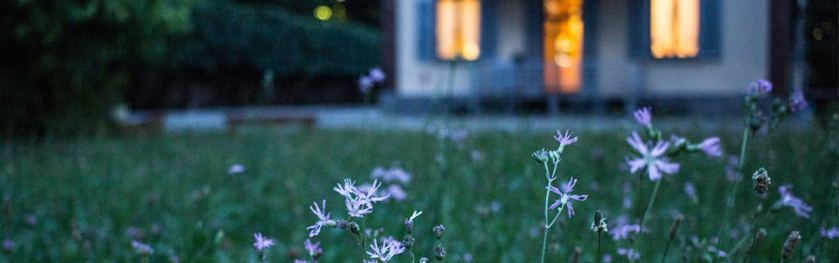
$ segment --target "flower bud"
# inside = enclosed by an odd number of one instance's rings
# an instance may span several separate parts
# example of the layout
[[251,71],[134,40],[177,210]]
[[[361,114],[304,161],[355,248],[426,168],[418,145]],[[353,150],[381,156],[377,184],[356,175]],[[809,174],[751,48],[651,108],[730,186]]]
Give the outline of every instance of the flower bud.
[[347,230],[349,226],[349,222],[345,220],[341,219],[339,219],[338,221],[337,219],[336,227],[339,229],[343,230]]
[[608,232],[608,228],[604,218],[602,216],[601,211],[597,210],[594,215],[594,220],[591,227],[591,230],[595,232]]
[[762,228],[756,233],[752,246],[749,250],[750,252],[755,250],[761,243],[763,239],[764,239],[766,234],[766,230]]
[[796,248],[801,238],[801,236],[798,231],[792,231],[783,246],[782,251],[782,255],[783,259],[789,259]]
[[415,237],[414,239],[411,235],[406,235],[403,239],[402,243],[403,245],[406,249],[410,250],[413,245],[415,241]]
[[678,215],[674,220],[671,226],[669,234],[669,239],[672,240],[675,238],[677,232],[679,227],[682,220],[684,220],[684,216],[680,215]]
[[771,179],[768,175],[767,171],[762,167],[754,173],[752,177],[754,184],[754,189],[758,195],[762,195],[767,192],[771,183]]
[[348,228],[351,233],[355,234],[359,234],[360,227],[359,226],[356,222],[349,222],[348,224]]
[[414,223],[413,220],[407,219],[406,218],[405,224],[406,230],[408,234],[411,234],[412,232],[413,227]]
[[445,257],[446,256],[446,252],[445,248],[442,247],[442,244],[438,244],[435,249],[435,256],[438,261],[442,261]]
[[433,228],[433,232],[435,233],[437,239],[439,240],[442,236],[443,232],[445,229],[446,228],[442,225],[438,225]]
[[550,159],[548,152],[543,149],[533,153],[532,155],[540,164],[547,163]]

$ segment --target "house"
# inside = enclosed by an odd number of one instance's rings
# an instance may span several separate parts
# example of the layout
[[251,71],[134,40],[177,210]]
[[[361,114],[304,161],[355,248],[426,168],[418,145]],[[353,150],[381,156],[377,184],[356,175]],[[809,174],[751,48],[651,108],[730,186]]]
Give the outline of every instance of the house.
[[676,105],[686,102],[705,101],[702,107],[726,105],[741,105],[746,85],[759,78],[768,78],[770,70],[770,0],[727,1],[723,0],[401,0],[384,2],[384,23],[393,22],[384,28],[384,69],[390,73],[393,92],[391,103],[401,109],[425,107],[442,97],[469,109],[478,109],[490,102],[511,102],[542,101],[549,111],[557,111],[559,104],[590,105],[601,109],[615,104],[630,109],[640,102],[669,101]]

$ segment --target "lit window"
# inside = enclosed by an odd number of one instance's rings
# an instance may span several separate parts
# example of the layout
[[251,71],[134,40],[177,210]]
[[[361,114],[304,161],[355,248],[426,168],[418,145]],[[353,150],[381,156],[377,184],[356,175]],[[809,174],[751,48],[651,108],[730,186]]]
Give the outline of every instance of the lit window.
[[695,57],[699,50],[699,0],[651,0],[651,20],[650,27],[651,45],[650,47],[652,55],[656,58],[682,58]]
[[480,40],[480,0],[437,0],[436,5],[436,53],[438,57],[449,60],[455,59],[476,60],[479,56],[480,50],[479,46]]

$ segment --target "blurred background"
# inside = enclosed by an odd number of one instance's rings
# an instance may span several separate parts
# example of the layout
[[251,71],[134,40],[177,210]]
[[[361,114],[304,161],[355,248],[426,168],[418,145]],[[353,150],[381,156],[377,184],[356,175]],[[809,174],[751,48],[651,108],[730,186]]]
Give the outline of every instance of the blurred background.
[[[0,3],[0,49],[4,50],[0,64],[0,132],[13,135],[84,134],[113,131],[116,126],[150,124],[170,110],[225,109],[248,106],[244,114],[282,120],[294,109],[279,106],[300,105],[342,109],[368,104],[366,108],[387,113],[426,114],[432,112],[483,114],[625,114],[641,105],[655,105],[661,112],[725,114],[738,111],[745,85],[757,78],[767,78],[775,84],[774,96],[785,98],[794,88],[802,88],[813,109],[822,113],[837,97],[837,2],[829,0],[728,2],[716,0],[671,1],[487,0],[247,0],[35,1],[17,0]],[[388,77],[374,85],[365,97],[358,80],[377,67]]]

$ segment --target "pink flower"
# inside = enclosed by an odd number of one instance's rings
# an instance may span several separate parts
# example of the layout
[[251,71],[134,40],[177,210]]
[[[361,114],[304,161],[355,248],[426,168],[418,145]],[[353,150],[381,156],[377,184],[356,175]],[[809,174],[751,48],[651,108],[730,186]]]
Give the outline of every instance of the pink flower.
[[262,234],[261,233],[258,233],[254,234],[256,241],[253,245],[260,251],[261,251],[266,248],[270,247],[274,245],[274,241],[271,239],[264,238]]
[[772,88],[772,83],[764,79],[758,79],[758,80],[750,84],[747,89],[747,93],[750,95],[763,95],[768,93],[771,92]]
[[310,206],[310,210],[318,217],[318,221],[313,225],[306,228],[307,230],[311,230],[309,236],[312,237],[318,235],[320,231],[322,226],[333,225],[337,223],[330,219],[330,213],[324,213],[325,207],[325,200],[323,200],[323,210],[320,208],[316,202],[314,202],[314,207]]
[[405,250],[404,246],[402,246],[401,242],[392,239],[384,240],[381,246],[378,245],[377,240],[374,239],[374,244],[370,245],[373,251],[374,252],[367,251],[366,253],[373,259],[378,259],[383,262],[389,262],[395,255],[403,253]]
[[668,174],[672,174],[678,172],[679,168],[679,163],[671,163],[667,158],[662,156],[669,147],[669,142],[659,141],[651,151],[637,133],[633,131],[632,137],[628,137],[627,142],[637,150],[642,156],[641,158],[629,159],[627,156],[626,161],[631,167],[630,172],[633,173],[641,169],[646,167],[651,181],[655,181],[661,179],[661,172]]
[[555,139],[560,142],[561,145],[569,145],[577,141],[577,137],[571,138],[571,135],[573,135],[572,131],[569,135],[569,130],[566,130],[565,135],[562,134],[561,131],[557,130],[558,136],[554,136]]
[[809,214],[812,210],[812,207],[809,206],[800,199],[792,195],[792,194],[789,190],[793,186],[790,184],[786,185],[779,186],[779,192],[781,195],[781,199],[777,202],[782,206],[787,206],[792,207],[797,215],[804,218],[809,218]]
[[319,247],[320,243],[320,242],[315,243],[313,244],[310,239],[307,239],[304,243],[305,250],[309,251],[310,256],[315,257],[315,255],[319,255],[322,254],[322,248]]
[[385,74],[380,67],[371,68],[368,74],[370,80],[375,83],[382,83],[386,79],[386,75]]
[[644,108],[637,110],[633,113],[635,120],[641,125],[645,127],[647,127],[651,126],[651,112],[649,107],[644,107]]
[[570,218],[574,213],[572,204],[568,202],[570,198],[571,199],[579,201],[584,201],[587,199],[587,195],[571,195],[570,192],[572,192],[577,180],[572,177],[567,184],[562,186],[562,191],[552,186],[546,187],[551,191],[559,195],[560,195],[560,199],[557,199],[554,204],[552,204],[548,209],[554,209],[562,205],[567,205],[568,211],[568,217]]
[[839,229],[838,229],[835,227],[832,228],[827,230],[823,228],[820,229],[820,235],[823,237],[827,237],[827,238],[832,240],[833,239],[839,237]]
[[789,98],[789,103],[791,112],[796,112],[804,109],[807,108],[808,104],[804,97],[804,95],[801,89],[802,88],[796,88]]
[[721,140],[717,137],[711,137],[706,139],[701,143],[700,144],[700,148],[707,154],[711,156],[721,156],[722,152],[719,145],[720,141]]

